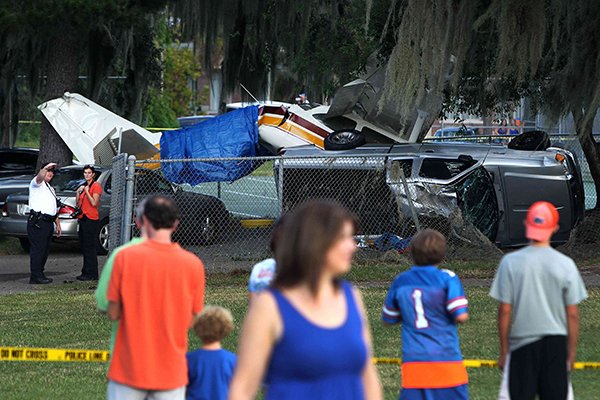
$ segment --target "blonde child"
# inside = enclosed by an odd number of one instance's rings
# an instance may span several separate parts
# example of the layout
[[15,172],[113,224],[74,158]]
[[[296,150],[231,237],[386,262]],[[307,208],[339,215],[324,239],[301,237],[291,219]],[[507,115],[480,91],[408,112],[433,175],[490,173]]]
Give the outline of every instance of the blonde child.
[[229,335],[234,327],[233,319],[229,310],[216,306],[206,306],[203,311],[196,319],[193,324],[193,329],[203,344],[201,348],[187,354],[189,383],[187,387],[186,400],[227,400],[229,383],[231,379],[236,362],[236,355],[222,348],[221,341]]

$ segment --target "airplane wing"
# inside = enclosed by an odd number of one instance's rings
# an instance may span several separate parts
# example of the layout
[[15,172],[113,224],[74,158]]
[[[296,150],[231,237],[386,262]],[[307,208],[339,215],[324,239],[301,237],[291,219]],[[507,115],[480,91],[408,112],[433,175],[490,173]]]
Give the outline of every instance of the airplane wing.
[[37,106],[80,162],[99,165],[106,165],[110,164],[112,157],[118,153],[119,134],[121,134],[121,152],[134,155],[139,159],[145,159],[151,157],[160,151],[156,147],[160,140],[161,133],[153,133],[121,117],[79,94],[67,92],[61,97],[46,102]]

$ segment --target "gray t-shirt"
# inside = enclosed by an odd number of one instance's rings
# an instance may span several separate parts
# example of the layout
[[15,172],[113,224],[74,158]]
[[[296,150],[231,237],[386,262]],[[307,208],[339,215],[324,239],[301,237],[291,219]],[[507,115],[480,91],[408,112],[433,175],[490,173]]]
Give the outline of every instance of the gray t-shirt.
[[566,306],[578,304],[588,297],[583,281],[573,260],[550,247],[538,247],[530,246],[503,257],[490,291],[490,296],[503,303],[512,304],[512,323],[509,340],[510,352],[536,341],[544,336],[555,335],[567,335]]

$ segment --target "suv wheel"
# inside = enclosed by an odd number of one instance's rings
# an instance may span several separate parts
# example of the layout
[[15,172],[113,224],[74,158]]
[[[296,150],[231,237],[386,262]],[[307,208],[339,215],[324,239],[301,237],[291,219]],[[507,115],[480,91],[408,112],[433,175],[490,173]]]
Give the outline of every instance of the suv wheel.
[[550,147],[550,140],[547,132],[535,130],[537,131],[528,131],[514,137],[508,144],[508,148],[517,150],[534,151],[543,151]]
[[97,253],[99,255],[104,255],[108,254],[109,232],[109,223],[108,219],[105,219],[100,222],[100,227],[98,232]]
[[356,130],[339,130],[331,133],[325,138],[324,142],[324,146],[325,150],[350,150],[363,145],[367,142],[366,141],[365,136],[360,132]]

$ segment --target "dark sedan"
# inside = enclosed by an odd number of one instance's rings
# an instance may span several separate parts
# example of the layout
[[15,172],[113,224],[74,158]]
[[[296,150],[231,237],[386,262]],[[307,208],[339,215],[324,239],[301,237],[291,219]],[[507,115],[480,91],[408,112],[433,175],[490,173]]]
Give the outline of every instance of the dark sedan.
[[[150,170],[140,169],[137,173],[137,194],[139,198],[153,194],[167,194],[173,197],[181,210],[182,222],[174,239],[192,244],[206,244],[216,239],[218,232],[215,226],[226,227],[229,220],[229,214],[220,200],[214,197],[186,191],[168,181],[158,172]],[[78,225],[76,219],[72,216],[76,202],[75,191],[83,182],[83,166],[70,166],[59,169],[51,183],[61,201],[65,204],[59,211],[59,216],[61,220],[62,236],[59,240],[78,240]],[[28,192],[22,192],[8,196],[2,210],[2,215],[0,219],[0,236],[18,237],[23,248],[28,251],[29,242],[27,236]],[[111,170],[99,168],[97,181],[103,188],[99,209],[100,228],[98,238],[98,254],[106,254],[108,250],[109,220],[109,214],[111,202]]]
[[35,173],[36,165],[38,158],[39,150],[35,149],[21,148],[15,148],[11,149],[3,148],[0,151],[0,209],[4,204],[5,200],[8,195],[14,193],[27,189],[30,181]]
[[39,153],[39,150],[27,148],[0,148],[0,178],[28,174],[33,174],[35,171]]

